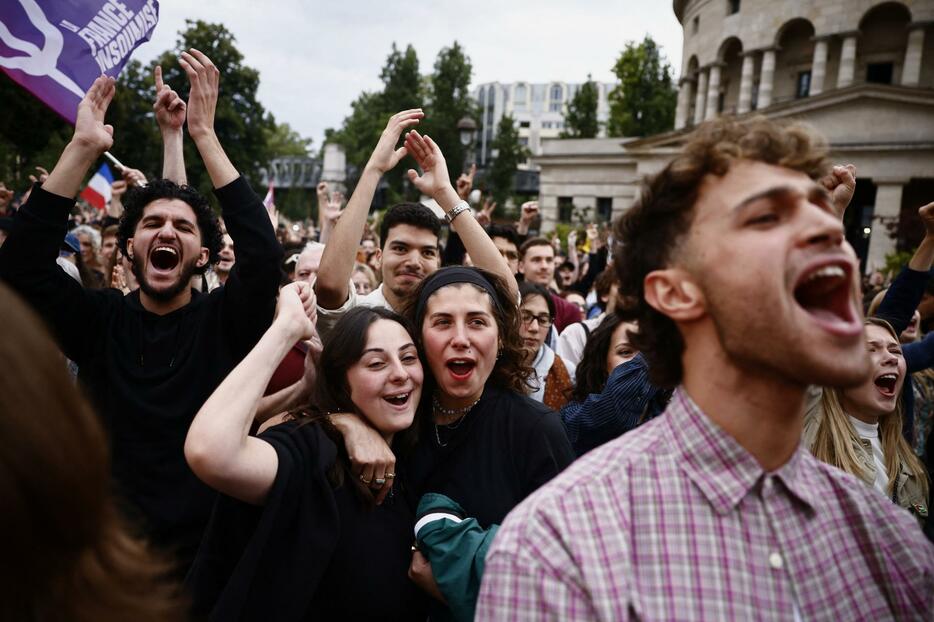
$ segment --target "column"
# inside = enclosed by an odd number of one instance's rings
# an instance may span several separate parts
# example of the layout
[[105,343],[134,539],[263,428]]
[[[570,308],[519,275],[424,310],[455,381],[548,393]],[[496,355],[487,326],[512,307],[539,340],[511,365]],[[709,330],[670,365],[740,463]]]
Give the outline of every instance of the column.
[[707,97],[708,72],[706,68],[699,72],[698,77],[696,97],[695,101],[694,120],[695,125],[699,124],[705,119],[705,104]]
[[856,57],[857,38],[858,32],[843,33],[843,41],[837,83],[837,88],[843,88],[851,85],[854,81]]
[[776,51],[774,47],[763,51],[757,107],[760,110],[766,108],[771,104],[774,80],[774,75],[776,60]]
[[751,111],[752,88],[755,60],[754,52],[745,52],[743,57],[738,105],[737,112],[741,114]]
[[897,221],[900,216],[903,186],[908,180],[875,180],[877,187],[867,261],[867,272],[885,266],[885,256],[895,250],[895,241],[888,233],[886,224]]
[[920,75],[925,32],[924,31],[926,24],[922,23],[914,23],[909,26],[909,31],[907,45],[902,72],[901,84],[907,86],[918,86],[920,81]]
[[680,80],[675,120],[675,130],[683,129],[687,124],[688,120],[687,116],[689,111],[691,92],[692,79],[685,77]]
[[719,111],[718,109],[720,85],[721,71],[723,64],[718,62],[711,65],[709,71],[705,120],[713,119],[718,115]]
[[815,46],[813,55],[810,86],[810,95],[814,96],[823,92],[826,75],[827,60],[828,54],[828,41],[826,37],[815,38]]

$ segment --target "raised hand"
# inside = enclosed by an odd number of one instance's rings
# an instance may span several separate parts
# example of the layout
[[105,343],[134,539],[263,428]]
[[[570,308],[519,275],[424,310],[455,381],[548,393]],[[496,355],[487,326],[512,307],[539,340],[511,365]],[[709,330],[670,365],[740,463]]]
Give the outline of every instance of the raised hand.
[[156,92],[156,98],[153,106],[157,123],[162,131],[170,130],[175,131],[181,130],[185,121],[187,105],[176,92],[163,82],[161,65],[154,68],[154,80]]
[[31,174],[28,177],[31,183],[44,183],[48,177],[49,173],[44,167],[40,166],[36,166],[35,170],[39,173],[38,176]]
[[520,214],[520,222],[529,225],[532,223],[539,214],[539,205],[537,201],[529,201],[522,204]]
[[443,154],[435,142],[428,136],[420,136],[417,131],[410,131],[406,137],[406,147],[422,170],[421,176],[414,169],[409,169],[407,173],[410,180],[422,193],[436,198],[446,191],[454,191],[451,183]]
[[482,210],[478,213],[476,218],[478,223],[482,226],[489,226],[492,222],[492,215],[497,206],[497,202],[493,202],[491,198],[487,198],[484,202]]
[[0,182],[0,213],[5,212],[12,200],[14,194],[12,190],[6,188],[5,184],[2,182]]
[[461,199],[466,201],[472,189],[474,177],[477,169],[475,162],[470,168],[469,173],[462,173],[456,181],[455,188],[458,195]]
[[572,230],[568,232],[567,237],[567,244],[569,255],[572,251],[572,249],[576,249],[577,245],[577,230]]
[[925,205],[918,209],[918,213],[925,227],[927,237],[934,237],[934,202]]
[[121,180],[115,180],[111,186],[111,191],[112,199],[121,199],[123,194],[126,192],[129,186],[127,181]]
[[324,195],[325,200],[318,205],[323,219],[333,225],[339,218],[341,214],[344,202],[344,195],[341,191],[336,191],[329,196]]
[[277,305],[275,322],[287,330],[297,340],[310,340],[318,335],[314,323],[316,319],[316,301],[314,293],[310,285],[306,282],[295,282],[283,287],[280,291]]
[[115,94],[115,81],[113,77],[105,76],[100,76],[94,82],[78,106],[74,133],[72,142],[79,146],[99,155],[111,148],[113,144],[113,126],[104,123],[105,114]]
[[856,186],[855,173],[856,175],[856,167],[852,164],[834,166],[831,172],[820,181],[827,190],[831,192],[833,204],[838,217],[842,218],[855,192]]
[[408,152],[406,146],[396,148],[403,131],[418,124],[424,114],[421,109],[412,109],[398,112],[390,118],[366,166],[372,168],[381,175],[395,167],[398,163]]
[[194,140],[214,133],[214,122],[219,86],[219,70],[206,55],[194,48],[189,51],[182,53],[179,62],[189,78],[191,86],[187,108],[187,117],[189,133]]

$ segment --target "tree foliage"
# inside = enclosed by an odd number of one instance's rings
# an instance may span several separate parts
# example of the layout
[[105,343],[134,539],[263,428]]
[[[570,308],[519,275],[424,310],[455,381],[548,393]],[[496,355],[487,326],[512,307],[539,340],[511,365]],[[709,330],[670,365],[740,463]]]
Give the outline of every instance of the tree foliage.
[[457,124],[464,116],[477,119],[477,106],[470,93],[472,65],[462,46],[456,40],[452,46],[441,49],[436,60],[430,82],[431,85],[426,112],[425,130],[439,146],[444,154],[451,179],[456,179],[464,169],[465,147],[461,144]]
[[[256,99],[260,76],[256,70],[245,65],[233,35],[222,25],[189,20],[172,50],[167,50],[149,67],[134,60],[129,62],[119,77],[115,96],[107,114],[107,122],[114,126],[114,145],[111,152],[126,165],[143,170],[149,177],[161,175],[162,143],[153,115],[154,88],[152,70],[156,63],[161,64],[165,81],[187,101],[189,86],[188,81],[177,60],[181,51],[194,47],[204,52],[220,70],[220,94],[215,119],[215,128],[221,143],[234,164],[259,191],[260,172],[275,155],[306,154],[310,142],[286,125],[280,126]],[[26,178],[37,164],[51,169],[73,132],[72,127],[5,75],[0,73],[0,93],[4,114],[0,116],[0,179],[20,189],[24,189]],[[189,182],[206,194],[211,190],[211,184],[193,142],[186,139],[185,153]]]
[[497,126],[496,135],[491,145],[492,150],[495,155],[489,172],[488,183],[494,200],[501,205],[505,205],[507,199],[512,193],[515,175],[519,165],[528,158],[528,150],[520,143],[518,129],[513,118],[509,115],[504,115],[500,120]]
[[609,136],[647,136],[672,129],[677,101],[677,92],[673,84],[670,66],[661,53],[660,49],[649,35],[640,43],[629,41],[613,68],[619,83],[609,96],[610,109],[608,129]]
[[589,74],[587,80],[575,94],[569,103],[565,119],[565,129],[561,134],[562,138],[595,138],[599,131],[599,124],[597,114],[599,98],[598,87]]

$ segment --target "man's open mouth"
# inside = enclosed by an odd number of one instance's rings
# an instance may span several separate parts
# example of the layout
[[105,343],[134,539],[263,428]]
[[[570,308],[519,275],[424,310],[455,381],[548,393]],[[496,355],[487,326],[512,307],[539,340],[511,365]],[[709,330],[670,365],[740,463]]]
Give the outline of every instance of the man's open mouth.
[[886,397],[891,397],[895,396],[897,383],[898,379],[898,375],[894,373],[886,373],[875,378],[874,383],[878,390]]
[[824,264],[806,272],[800,277],[794,289],[794,297],[798,304],[824,327],[832,332],[850,335],[862,332],[862,327],[858,321],[854,304],[852,283],[850,276],[851,266],[844,262]]
[[458,379],[464,379],[470,375],[476,366],[476,362],[470,359],[451,359],[445,364],[453,376]]
[[175,268],[179,262],[179,255],[176,249],[171,246],[158,246],[150,253],[150,262],[157,270],[164,271],[169,271]]
[[383,399],[389,403],[395,406],[403,406],[408,402],[411,395],[411,391],[406,391],[408,392],[393,394],[395,395],[384,396]]

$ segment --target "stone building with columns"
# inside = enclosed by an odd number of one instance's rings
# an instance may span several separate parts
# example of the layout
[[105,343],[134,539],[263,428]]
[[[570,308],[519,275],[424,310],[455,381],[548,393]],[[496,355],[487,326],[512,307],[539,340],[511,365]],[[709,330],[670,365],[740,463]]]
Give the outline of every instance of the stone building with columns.
[[675,0],[672,8],[685,30],[675,129],[671,132],[642,139],[544,140],[541,155],[533,159],[541,168],[541,200],[546,227],[573,212],[567,206],[596,208],[590,214],[607,217],[621,213],[635,200],[642,176],[657,171],[667,163],[695,124],[724,114],[741,115],[762,114],[771,118],[792,118],[811,123],[829,139],[834,161],[855,163],[858,173],[858,191],[846,216],[847,235],[869,268],[880,266],[890,251],[915,245],[923,234],[916,212],[919,206],[934,199],[934,0],[843,0],[770,2],[766,0]]

